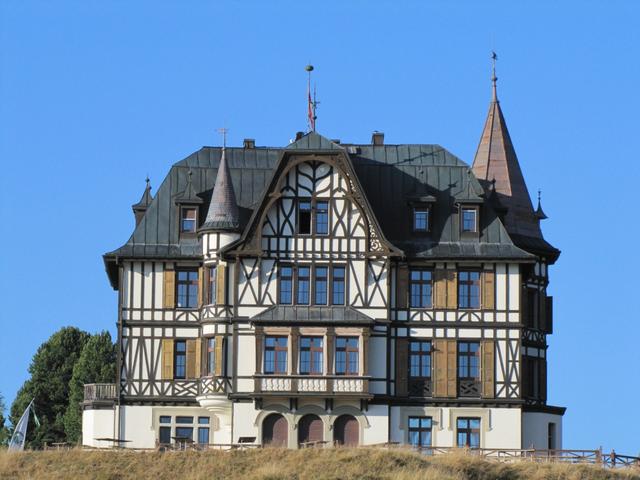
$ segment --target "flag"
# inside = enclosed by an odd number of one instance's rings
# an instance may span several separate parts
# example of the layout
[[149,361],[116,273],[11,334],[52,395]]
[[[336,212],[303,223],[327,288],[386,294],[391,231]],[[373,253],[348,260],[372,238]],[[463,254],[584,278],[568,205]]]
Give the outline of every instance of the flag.
[[33,399],[27,407],[23,414],[20,418],[16,426],[13,434],[9,443],[8,450],[11,451],[20,451],[24,450],[24,446],[26,438],[27,429],[30,409],[32,408]]
[[310,86],[309,84],[308,93],[308,120],[309,126],[311,131],[315,131],[315,121],[314,108],[313,101],[311,95]]

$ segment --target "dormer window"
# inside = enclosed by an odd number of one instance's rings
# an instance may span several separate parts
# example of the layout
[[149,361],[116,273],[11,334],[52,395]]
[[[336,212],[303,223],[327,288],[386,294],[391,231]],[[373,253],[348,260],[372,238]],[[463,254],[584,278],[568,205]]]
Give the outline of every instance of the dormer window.
[[463,233],[474,233],[478,231],[478,209],[475,207],[462,207],[461,212],[461,229]]
[[296,232],[300,235],[309,235],[313,233],[317,235],[328,235],[329,231],[329,202],[325,200],[298,200],[297,225]]
[[180,233],[195,233],[197,225],[197,207],[181,207],[180,224]]
[[416,232],[425,232],[429,231],[429,209],[425,207],[420,208],[414,208],[413,213],[413,230]]

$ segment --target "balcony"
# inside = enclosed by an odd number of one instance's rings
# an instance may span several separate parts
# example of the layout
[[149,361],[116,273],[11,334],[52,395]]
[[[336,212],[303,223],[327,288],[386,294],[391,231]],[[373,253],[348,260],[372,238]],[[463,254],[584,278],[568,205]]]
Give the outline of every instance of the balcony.
[[92,408],[109,407],[113,406],[117,398],[117,391],[116,384],[98,383],[93,384],[84,384],[84,395],[83,408]]
[[227,378],[211,376],[207,376],[200,379],[198,385],[198,396],[213,395],[225,395],[231,391],[231,381]]
[[366,398],[371,397],[369,390],[369,378],[360,376],[356,377],[329,375],[325,376],[311,375],[254,375],[255,386],[254,390],[256,394],[277,395],[279,394],[301,396],[311,396],[315,395],[328,396],[354,396],[360,398]]

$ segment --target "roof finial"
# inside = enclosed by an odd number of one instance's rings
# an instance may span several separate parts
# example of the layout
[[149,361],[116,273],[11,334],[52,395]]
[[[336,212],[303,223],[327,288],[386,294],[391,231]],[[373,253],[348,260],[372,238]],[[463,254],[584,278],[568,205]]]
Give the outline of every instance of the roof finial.
[[311,73],[314,69],[313,65],[309,64],[304,68],[308,73],[308,81],[307,118],[309,131],[315,131],[316,129],[315,123],[317,118],[316,111],[317,107],[320,103],[316,97],[316,87],[314,83],[313,95],[313,99],[311,93]]
[[227,127],[223,127],[216,130],[222,135],[223,139],[223,148],[226,148],[226,144],[227,136],[229,129],[225,128]]
[[538,189],[538,203],[536,212],[534,213],[535,217],[539,220],[543,220],[548,218],[542,209],[541,204],[541,189]]
[[492,79],[491,77],[492,85],[492,101],[496,102],[497,100],[497,81],[498,79],[496,75],[496,67],[497,55],[495,51],[492,51],[492,56],[491,54],[492,62]]

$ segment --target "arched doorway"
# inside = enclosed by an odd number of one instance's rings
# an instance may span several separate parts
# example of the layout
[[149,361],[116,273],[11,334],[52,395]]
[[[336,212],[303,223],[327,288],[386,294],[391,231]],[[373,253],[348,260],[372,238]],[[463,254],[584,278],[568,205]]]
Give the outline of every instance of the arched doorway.
[[337,418],[334,424],[334,440],[338,445],[351,446],[357,446],[359,443],[359,424],[355,417],[351,415],[342,415]]
[[264,419],[262,427],[262,442],[263,446],[282,447],[287,447],[288,439],[288,424],[286,419],[282,415],[274,413],[269,415]]
[[323,422],[317,415],[311,414],[307,414],[299,421],[298,428],[298,443],[303,444],[314,442],[320,442],[324,439],[323,430]]

